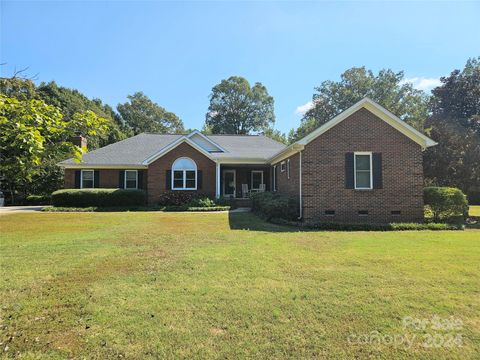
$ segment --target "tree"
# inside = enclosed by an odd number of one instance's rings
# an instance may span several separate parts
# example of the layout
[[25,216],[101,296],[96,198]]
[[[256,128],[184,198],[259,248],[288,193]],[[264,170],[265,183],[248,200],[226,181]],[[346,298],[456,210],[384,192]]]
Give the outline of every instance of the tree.
[[285,134],[280,132],[280,131],[273,128],[267,128],[263,133],[263,135],[276,141],[284,144],[288,144],[288,140]]
[[183,121],[175,114],[168,111],[151,100],[151,99],[141,92],[137,92],[128,96],[129,101],[122,104],[118,104],[117,109],[126,125],[131,129],[135,135],[143,132],[166,133],[182,133],[184,130]]
[[57,85],[54,81],[47,83],[43,83],[36,89],[37,97],[43,100],[49,105],[53,105],[59,108],[65,121],[70,121],[76,113],[82,113],[88,111],[92,111],[99,117],[108,120],[108,131],[100,135],[88,136],[88,145],[90,150],[98,148],[118,141],[126,138],[131,134],[124,125],[119,115],[115,113],[109,105],[105,104],[99,99],[90,99],[75,89],[71,89]]
[[258,82],[251,87],[249,83],[244,77],[233,76],[212,87],[212,92],[209,97],[210,103],[206,117],[205,125],[215,134],[248,134],[252,132],[256,132],[265,131],[275,123],[274,107],[274,99],[269,95],[265,86]]
[[305,113],[300,126],[296,131],[290,134],[290,141],[296,141],[309,133],[363,98],[368,97],[381,105],[417,129],[423,131],[425,121],[428,117],[428,97],[424,92],[414,89],[412,84],[404,81],[404,72],[396,73],[389,69],[380,70],[377,75],[363,67],[358,68],[354,67],[344,72],[341,76],[341,80],[337,82],[333,81],[323,81],[320,86],[315,88],[316,93],[312,97],[312,108]]
[[80,127],[86,135],[100,135],[108,129],[108,120],[98,117],[94,112],[75,113],[70,121],[65,121],[59,109],[40,100],[20,100],[0,95],[0,177],[3,188],[7,188],[14,203],[14,195],[18,192],[23,195],[30,194],[30,187],[36,176],[41,175],[47,165],[53,163],[72,155],[78,159],[81,155],[81,149],[73,145],[69,140]]
[[424,169],[426,178],[432,183],[436,185],[460,187],[467,195],[471,203],[480,203],[480,57],[476,59],[469,59],[462,71],[454,70],[449,76],[441,78],[442,85],[432,90],[433,98],[431,104],[432,117],[425,124],[431,128],[430,136],[437,141],[438,145],[427,150],[424,155]]

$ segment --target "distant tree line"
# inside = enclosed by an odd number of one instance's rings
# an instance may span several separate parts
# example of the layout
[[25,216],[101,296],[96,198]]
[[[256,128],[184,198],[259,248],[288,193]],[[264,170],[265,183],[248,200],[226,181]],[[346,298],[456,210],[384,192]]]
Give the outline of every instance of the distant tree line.
[[[431,137],[440,144],[424,152],[425,180],[427,184],[457,186],[467,193],[471,202],[480,203],[480,57],[468,60],[463,70],[455,70],[448,76],[441,78],[441,85],[433,90],[431,95],[414,88],[412,84],[405,81],[404,73],[385,69],[375,73],[363,67],[347,69],[338,81],[324,81],[316,88],[312,98],[312,107],[302,116],[300,127],[291,130],[287,136],[275,128],[274,100],[262,83],[257,82],[252,85],[243,77],[233,76],[223,80],[213,87],[209,98],[210,102],[202,131],[208,134],[263,134],[285,144],[296,141],[366,96],[377,102],[420,131]],[[168,111],[140,91],[126,97],[127,101],[117,105],[116,110],[98,99],[90,99],[77,90],[60,86],[53,82],[36,84],[31,80],[14,76],[0,79],[0,189],[15,193],[21,198],[28,194],[39,194],[48,193],[62,185],[62,173],[55,163],[69,156],[81,156],[79,151],[66,145],[69,137],[78,132],[87,136],[89,150],[94,149],[143,132],[166,133],[185,133],[189,131],[175,113]],[[23,146],[17,135],[18,129],[28,129],[22,134],[27,139],[33,139],[30,145],[37,150],[34,157],[30,146]],[[32,119],[44,119],[43,127],[38,127]]]

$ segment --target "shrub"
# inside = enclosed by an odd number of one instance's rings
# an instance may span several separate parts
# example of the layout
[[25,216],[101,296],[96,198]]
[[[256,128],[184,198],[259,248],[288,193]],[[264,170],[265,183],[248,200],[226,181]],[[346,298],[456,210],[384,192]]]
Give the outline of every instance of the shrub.
[[186,205],[190,203],[195,199],[200,198],[206,198],[207,195],[198,193],[191,191],[171,191],[160,194],[160,198],[158,204],[164,206],[177,206]]
[[466,196],[460,189],[449,187],[426,187],[424,190],[424,202],[432,214],[434,222],[442,221],[449,222],[457,222],[458,219],[463,220],[468,216],[468,204]]
[[27,205],[49,205],[51,202],[51,195],[30,195],[28,196],[27,196],[24,203]]
[[200,197],[192,199],[188,204],[189,206],[190,207],[205,208],[209,207],[213,207],[217,206],[216,202],[213,200],[207,197]]
[[252,201],[252,211],[264,217],[268,220],[274,218],[289,220],[295,220],[298,216],[298,201],[295,199],[284,195],[276,194],[270,192],[252,193],[250,197]]
[[464,228],[460,225],[457,225],[441,223],[400,223],[380,224],[358,223],[321,223],[317,224],[310,224],[305,226],[308,228],[318,230],[341,231],[397,231],[420,230],[459,230]]
[[145,192],[141,190],[113,189],[66,189],[64,190],[58,190],[52,193],[52,205],[59,207],[104,207],[127,206],[141,206],[145,204],[146,198]]

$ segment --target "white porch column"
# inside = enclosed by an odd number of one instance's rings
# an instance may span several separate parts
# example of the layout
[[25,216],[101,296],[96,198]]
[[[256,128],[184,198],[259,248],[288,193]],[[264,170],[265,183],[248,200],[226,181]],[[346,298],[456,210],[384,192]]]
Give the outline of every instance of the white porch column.
[[218,161],[216,164],[216,198],[219,198],[220,196],[220,164]]

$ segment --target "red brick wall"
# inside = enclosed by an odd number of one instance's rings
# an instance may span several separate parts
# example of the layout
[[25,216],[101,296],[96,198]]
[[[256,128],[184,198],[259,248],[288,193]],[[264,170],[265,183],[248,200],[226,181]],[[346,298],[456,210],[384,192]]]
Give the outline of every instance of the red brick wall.
[[[304,214],[304,221],[309,222],[325,221],[368,222],[419,221],[423,219],[423,184],[422,151],[419,145],[365,109],[361,109],[334,127],[318,137],[305,147],[302,157],[302,175]],[[371,190],[345,189],[345,152],[365,151],[382,153],[383,188]],[[358,210],[368,210],[369,216],[358,216]],[[335,216],[325,216],[325,210],[335,210]],[[391,215],[392,210],[401,211],[401,215]]]
[[166,171],[171,169],[173,163],[177,158],[184,157],[188,157],[195,161],[198,170],[202,170],[202,189],[198,189],[197,192],[206,194],[210,196],[215,196],[216,170],[216,163],[186,143],[182,143],[174,149],[149,165],[148,172],[148,180],[147,185],[148,201],[150,204],[154,204],[159,201],[159,196],[166,191]]
[[[119,188],[119,172],[125,169],[100,169],[99,172],[100,188]],[[75,169],[65,169],[64,182],[64,188],[68,189],[71,188],[75,188]],[[147,180],[147,170],[137,170],[139,171],[143,171],[143,189],[146,189]]]
[[[283,193],[292,196],[299,196],[299,154],[297,153],[286,159],[282,161],[285,161],[285,170],[283,173],[281,170],[281,162],[279,162],[273,165],[277,165],[276,174],[276,188],[279,193]],[[288,176],[288,160],[290,160],[290,179]],[[273,173],[273,166],[272,171]]]

